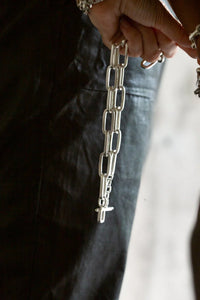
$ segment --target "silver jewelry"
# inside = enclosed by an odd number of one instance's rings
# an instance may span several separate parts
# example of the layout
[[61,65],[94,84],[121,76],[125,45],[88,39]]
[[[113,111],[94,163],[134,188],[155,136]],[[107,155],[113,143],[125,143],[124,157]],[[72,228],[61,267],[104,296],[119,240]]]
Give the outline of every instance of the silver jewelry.
[[191,47],[194,49],[198,48],[197,47],[197,39],[200,35],[200,24],[198,25],[197,25],[195,30],[189,35],[189,39],[191,42]]
[[[189,35],[189,39],[191,42],[191,47],[194,49],[198,48],[197,47],[197,39],[200,35],[200,23],[198,26],[197,24],[195,31],[193,32]],[[197,75],[197,83],[196,81],[197,88],[194,92],[194,94],[199,96],[200,98],[200,68],[198,68],[196,69]]]
[[[123,111],[125,104],[125,95],[126,91],[124,85],[124,73],[128,63],[128,46],[127,41],[123,40],[121,43],[112,45],[110,59],[110,65],[107,67],[106,78],[107,100],[106,107],[103,113],[102,124],[102,131],[105,137],[104,140],[104,149],[99,158],[99,168],[100,185],[98,203],[99,207],[94,210],[97,212],[97,222],[104,223],[107,212],[112,211],[115,207],[109,207],[109,199],[112,188],[112,183],[115,172],[117,157],[120,150],[122,133],[120,129],[121,123],[121,112]],[[149,63],[143,60],[142,67],[148,69],[156,63]],[[159,58],[156,62],[162,63],[165,58],[162,51]],[[124,59],[122,63],[120,57],[120,50],[124,47]]]
[[149,62],[143,59],[141,62],[141,67],[144,69],[148,69],[152,68],[155,64],[159,63],[163,63],[165,61],[165,57],[162,51],[161,50],[160,56],[157,61],[153,62]]
[[200,67],[196,69],[197,75],[197,83],[196,81],[197,88],[194,92],[194,94],[198,95],[199,98],[200,96]]
[[[102,131],[105,136],[104,145],[104,149],[99,158],[99,170],[100,184],[98,204],[100,206],[94,210],[98,213],[97,218],[98,223],[104,223],[106,214],[106,212],[112,211],[115,207],[109,207],[109,197],[111,192],[112,186],[112,181],[114,177],[116,164],[117,156],[120,150],[121,140],[121,132],[120,128],[121,124],[121,112],[123,111],[125,103],[125,88],[123,83],[124,81],[124,71],[127,66],[128,62],[128,47],[127,43],[124,39],[120,44],[113,44],[111,49],[110,64],[107,68],[106,77],[107,100],[106,107],[103,113],[102,126]],[[120,61],[120,49],[124,47],[125,53],[123,62]]]
[[85,15],[89,14],[89,12],[93,5],[101,2],[105,0],[76,0],[77,6],[80,10],[84,12],[84,14],[87,14]]

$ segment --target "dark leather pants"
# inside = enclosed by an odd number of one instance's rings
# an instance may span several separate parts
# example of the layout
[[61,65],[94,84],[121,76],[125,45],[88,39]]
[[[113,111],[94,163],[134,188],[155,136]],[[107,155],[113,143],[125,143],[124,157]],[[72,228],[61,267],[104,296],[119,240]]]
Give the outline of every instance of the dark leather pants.
[[1,271],[0,296],[1,300],[48,300],[52,299],[69,300],[114,300],[118,299],[124,272],[130,235],[135,209],[142,168],[150,136],[151,113],[161,74],[161,66],[157,65],[149,71],[141,70],[140,59],[129,59],[129,65],[125,72],[126,105],[122,115],[122,145],[118,159],[110,202],[115,208],[113,212],[107,213],[105,224],[97,224],[95,209],[97,205],[99,185],[98,168],[98,158],[103,149],[103,135],[101,131],[102,114],[106,103],[105,74],[109,59],[110,52],[102,43],[100,36],[87,17],[81,15],[75,5],[75,0],[67,1],[10,0],[1,2],[0,7],[1,24],[0,29],[0,103],[0,199],[0,261]]

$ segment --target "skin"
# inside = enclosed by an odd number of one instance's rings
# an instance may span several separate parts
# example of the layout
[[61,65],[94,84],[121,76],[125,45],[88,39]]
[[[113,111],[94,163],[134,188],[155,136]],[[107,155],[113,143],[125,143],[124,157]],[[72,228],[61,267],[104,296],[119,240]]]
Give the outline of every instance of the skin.
[[[187,32],[188,33],[189,33],[193,32],[196,27],[197,24],[200,24],[200,1],[198,0],[171,0],[170,3],[174,10],[175,10],[178,17]],[[200,36],[197,40],[197,48],[198,62],[200,65]]]
[[[159,0],[104,0],[103,2],[93,5],[89,15],[91,21],[101,34],[104,44],[110,49],[113,42],[120,42],[123,38],[127,40],[129,48],[129,56],[136,57],[141,57],[147,61],[152,62],[158,59],[161,51],[163,52],[166,57],[171,57],[175,54],[177,46],[181,47],[187,53],[195,59],[197,56],[197,51],[192,49],[191,48],[188,38],[188,31],[184,29],[182,25],[176,20],[172,16],[165,7],[161,4]],[[180,0],[180,7],[183,0]],[[194,2],[198,0],[190,0]],[[171,2],[176,2],[175,0]],[[195,27],[191,30],[193,31]]]

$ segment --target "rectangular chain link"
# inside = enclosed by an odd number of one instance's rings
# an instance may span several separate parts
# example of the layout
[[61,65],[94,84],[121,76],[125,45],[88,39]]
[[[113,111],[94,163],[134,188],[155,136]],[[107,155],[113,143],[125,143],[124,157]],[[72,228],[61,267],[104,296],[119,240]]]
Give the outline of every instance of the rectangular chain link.
[[[100,223],[104,223],[107,210],[108,211],[112,211],[115,207],[109,207],[109,199],[112,188],[112,181],[114,177],[116,165],[117,156],[120,150],[121,142],[121,136],[122,136],[120,128],[121,124],[121,112],[123,111],[125,103],[125,93],[126,93],[124,85],[124,71],[127,66],[128,62],[128,47],[126,41],[123,41],[119,44],[113,44],[111,50],[110,60],[110,64],[107,68],[106,75],[106,80],[107,98],[106,107],[103,113],[102,122],[102,131],[105,136],[104,141],[104,147],[103,151],[100,155],[99,160],[99,165],[98,169],[100,178],[100,184],[98,204],[100,206],[94,210],[98,213],[97,220]],[[120,50],[124,47],[124,61],[120,63]]]

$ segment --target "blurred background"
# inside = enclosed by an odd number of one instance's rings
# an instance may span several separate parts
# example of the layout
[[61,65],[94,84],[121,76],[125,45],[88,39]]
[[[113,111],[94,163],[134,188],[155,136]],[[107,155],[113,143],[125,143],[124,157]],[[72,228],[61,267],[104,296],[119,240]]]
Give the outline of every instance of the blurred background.
[[175,57],[167,61],[162,80],[160,90],[154,112],[154,118],[151,145],[144,169],[137,207],[129,250],[127,266],[121,293],[120,300],[194,300],[194,296],[190,260],[190,241],[191,233],[196,217],[200,191],[200,99],[193,94],[196,81],[196,71],[197,63],[179,50]]

